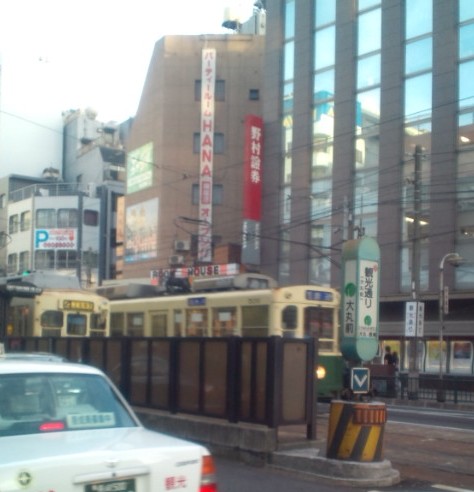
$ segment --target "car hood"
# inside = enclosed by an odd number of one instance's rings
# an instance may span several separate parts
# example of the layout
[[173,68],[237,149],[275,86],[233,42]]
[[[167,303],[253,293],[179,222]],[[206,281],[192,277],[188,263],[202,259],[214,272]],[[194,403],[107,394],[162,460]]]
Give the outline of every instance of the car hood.
[[134,488],[137,492],[147,490],[150,483],[162,485],[181,477],[192,490],[199,483],[202,455],[207,453],[205,448],[173,437],[136,427],[93,430],[70,431],[7,437],[0,437],[0,488],[2,492],[22,490],[34,484],[34,490],[84,491],[84,487],[97,482],[114,482],[124,477],[134,480]]

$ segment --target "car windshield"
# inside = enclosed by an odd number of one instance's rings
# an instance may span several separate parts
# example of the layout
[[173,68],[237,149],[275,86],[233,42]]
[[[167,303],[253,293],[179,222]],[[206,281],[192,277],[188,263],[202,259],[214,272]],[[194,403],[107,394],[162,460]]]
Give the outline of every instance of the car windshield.
[[46,373],[24,374],[0,374],[0,436],[6,436],[47,432],[136,426],[136,423],[118,398],[106,379],[98,375]]

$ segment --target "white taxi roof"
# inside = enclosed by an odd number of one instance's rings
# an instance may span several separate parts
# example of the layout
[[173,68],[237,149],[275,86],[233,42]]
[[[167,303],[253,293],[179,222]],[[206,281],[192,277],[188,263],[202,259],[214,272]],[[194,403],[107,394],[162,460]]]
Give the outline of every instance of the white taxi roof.
[[8,358],[8,356],[0,356],[0,374],[31,373],[72,373],[98,375],[103,375],[103,372],[96,368],[91,366],[78,363],[66,362],[60,362],[45,360],[38,360],[15,358]]

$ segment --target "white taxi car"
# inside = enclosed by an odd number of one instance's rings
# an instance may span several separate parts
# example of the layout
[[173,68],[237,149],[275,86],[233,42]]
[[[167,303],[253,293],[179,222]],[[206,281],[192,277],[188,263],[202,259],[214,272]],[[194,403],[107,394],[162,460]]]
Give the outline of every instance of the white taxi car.
[[109,379],[98,369],[80,364],[5,357],[0,356],[0,492],[129,492],[162,491],[217,492],[213,459],[207,449],[197,444],[145,429],[127,403]]

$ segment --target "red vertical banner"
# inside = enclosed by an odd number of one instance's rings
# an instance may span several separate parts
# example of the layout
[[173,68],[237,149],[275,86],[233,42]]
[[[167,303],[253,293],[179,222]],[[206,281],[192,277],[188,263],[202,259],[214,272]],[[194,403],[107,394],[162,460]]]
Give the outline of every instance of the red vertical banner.
[[245,119],[244,136],[244,155],[243,178],[243,219],[242,242],[242,262],[246,264],[256,265],[260,265],[260,227],[262,195],[263,133],[263,122],[261,118],[255,115],[247,115]]
[[261,221],[262,173],[263,143],[263,122],[261,118],[255,115],[247,115],[245,119],[244,161],[243,206],[243,218],[257,221]]

